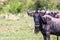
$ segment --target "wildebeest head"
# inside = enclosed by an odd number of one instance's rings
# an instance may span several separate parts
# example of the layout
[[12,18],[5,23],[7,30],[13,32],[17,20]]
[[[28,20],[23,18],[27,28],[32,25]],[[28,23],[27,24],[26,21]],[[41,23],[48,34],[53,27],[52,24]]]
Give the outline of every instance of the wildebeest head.
[[40,12],[36,11],[34,12],[30,12],[32,13],[27,12],[30,17],[31,15],[34,19],[35,27],[35,31],[34,29],[35,33],[37,33],[41,30],[42,24],[42,23],[46,23],[42,20],[42,16],[46,15],[45,14],[45,10],[44,12],[42,11],[38,11]]
[[51,16],[54,17],[59,13],[57,12],[52,11],[47,13],[46,14]]
[[38,11],[34,11],[36,12],[30,12],[32,13],[27,12],[30,17],[31,15],[34,19],[35,27],[34,32],[37,33],[39,32],[40,21],[39,18],[40,15],[39,15]]
[[56,17],[54,16],[58,14],[58,12],[51,12],[51,16],[54,17]]

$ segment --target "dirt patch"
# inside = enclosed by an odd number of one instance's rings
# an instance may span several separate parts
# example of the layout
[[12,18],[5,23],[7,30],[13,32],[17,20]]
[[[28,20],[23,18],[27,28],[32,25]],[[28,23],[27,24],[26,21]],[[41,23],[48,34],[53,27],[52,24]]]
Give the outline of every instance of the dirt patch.
[[3,30],[8,30],[8,28],[4,27],[0,27],[0,31]]

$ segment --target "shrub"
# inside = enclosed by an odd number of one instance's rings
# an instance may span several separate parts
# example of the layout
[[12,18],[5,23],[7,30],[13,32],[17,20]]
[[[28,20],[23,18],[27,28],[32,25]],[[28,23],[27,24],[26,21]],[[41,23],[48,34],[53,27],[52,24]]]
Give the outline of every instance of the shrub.
[[15,14],[19,13],[21,10],[21,3],[19,2],[11,2],[9,3],[10,7],[9,12]]

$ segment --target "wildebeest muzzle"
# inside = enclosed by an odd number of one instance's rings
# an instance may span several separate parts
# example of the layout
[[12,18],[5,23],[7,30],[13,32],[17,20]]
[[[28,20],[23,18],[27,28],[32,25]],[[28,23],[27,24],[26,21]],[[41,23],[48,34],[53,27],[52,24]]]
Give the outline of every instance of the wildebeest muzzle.
[[40,27],[39,23],[40,25],[39,20],[39,14],[37,13],[35,13],[34,16],[35,27],[34,32],[37,33],[39,32],[39,25]]

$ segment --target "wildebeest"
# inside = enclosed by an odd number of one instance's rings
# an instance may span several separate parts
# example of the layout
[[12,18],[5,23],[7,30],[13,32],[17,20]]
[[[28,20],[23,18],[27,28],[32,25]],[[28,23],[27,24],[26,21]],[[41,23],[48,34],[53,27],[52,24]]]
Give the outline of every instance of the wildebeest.
[[50,16],[54,17],[58,14],[60,13],[56,11],[46,11],[46,15],[50,15]]
[[[44,38],[44,40],[50,40],[50,34],[54,34],[58,36],[60,35],[59,31],[60,32],[58,28],[60,28],[60,26],[57,26],[58,25],[58,23],[57,24],[55,24],[54,20],[52,21],[51,18],[48,17],[47,18],[44,16],[45,14],[44,14],[41,16],[41,13],[38,13],[37,11],[35,13],[32,13],[30,14],[29,12],[27,12],[29,16],[33,16],[34,19],[34,22],[35,22],[35,33],[39,32],[40,30]],[[57,40],[58,40],[58,37]],[[53,22],[51,23],[51,22]],[[43,17],[42,16],[43,16]],[[57,20],[57,19],[56,20]],[[51,20],[51,21],[50,20]],[[57,21],[56,22],[57,22]],[[59,33],[59,34],[58,34]]]
[[56,15],[60,13],[57,11],[53,11],[45,10],[41,10],[37,12],[42,14],[41,15],[43,14],[53,16],[51,17],[56,17],[57,19],[57,16]]
[[[49,31],[48,33],[50,34],[57,35],[57,37],[60,36],[60,18],[53,18],[52,16],[48,15],[44,15],[43,17],[46,21],[47,22],[47,26],[43,26],[46,27],[47,27]],[[58,38],[56,39],[58,40]]]
[[45,31],[43,28],[45,28],[41,26],[44,26],[42,24],[44,23],[45,24],[47,23],[43,21],[39,13],[36,11],[35,13],[31,14],[28,12],[27,12],[29,16],[33,16],[35,24],[35,33],[38,33],[36,32],[41,31],[42,35],[43,33],[44,40],[46,40],[46,36]]

